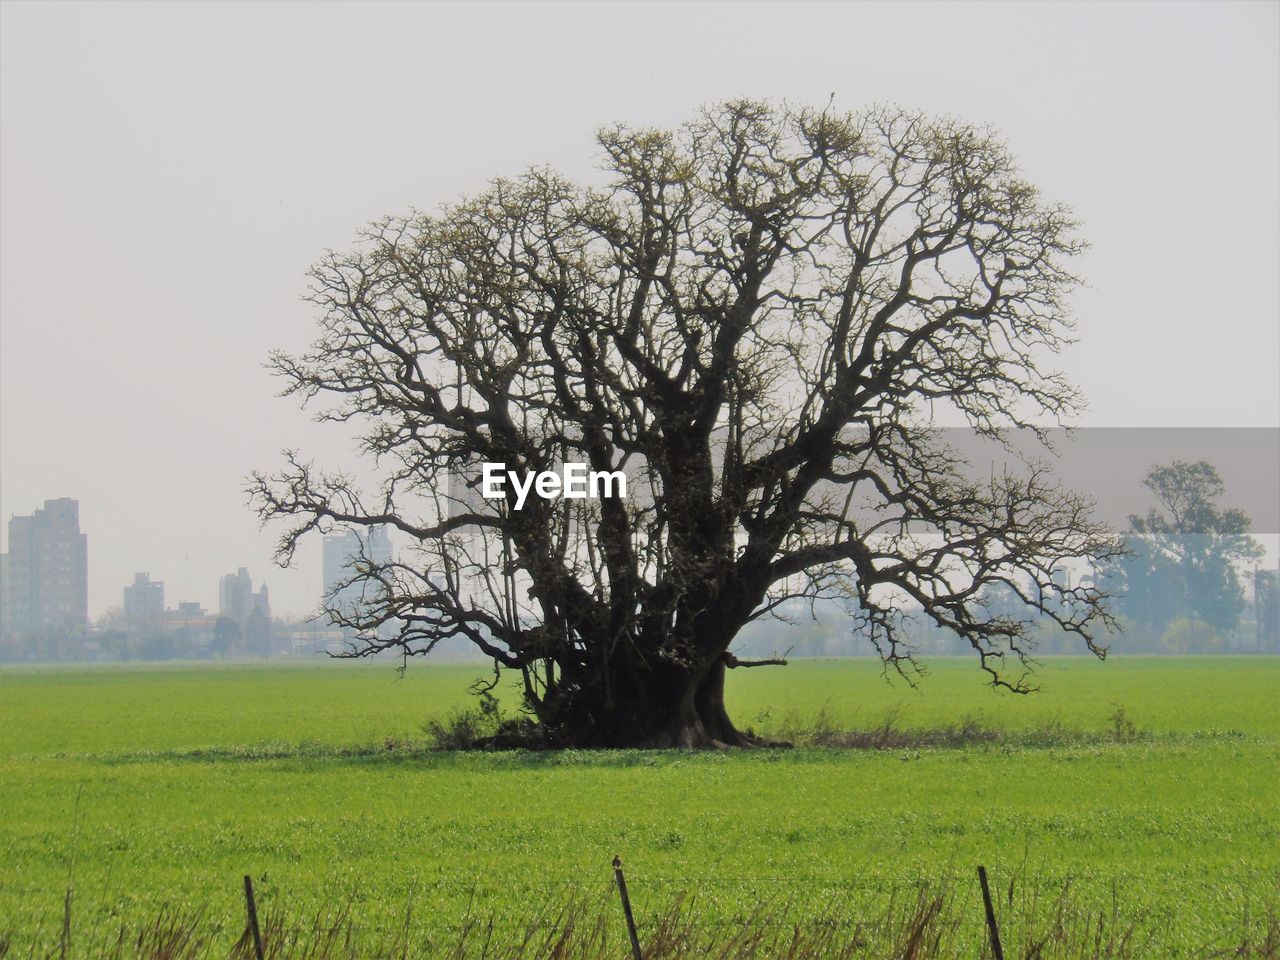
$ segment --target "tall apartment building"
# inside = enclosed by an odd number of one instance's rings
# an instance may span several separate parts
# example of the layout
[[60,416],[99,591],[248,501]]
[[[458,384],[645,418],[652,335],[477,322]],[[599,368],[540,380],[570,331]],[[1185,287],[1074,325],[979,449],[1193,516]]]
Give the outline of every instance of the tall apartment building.
[[148,572],[135,573],[134,582],[123,589],[123,610],[126,618],[136,621],[160,619],[164,613],[164,582],[150,580]]
[[267,654],[271,652],[272,632],[268,589],[264,584],[256,593],[247,568],[240,567],[236,573],[224,576],[219,582],[219,617],[214,629],[215,640],[224,644],[223,652]]
[[264,621],[269,621],[270,615],[268,588],[264,584],[256,593],[253,589],[253,583],[246,567],[240,567],[235,574],[228,574],[221,579],[219,586],[219,616],[228,618],[242,625],[246,624],[253,617],[257,617]]
[[8,523],[9,548],[2,564],[3,574],[3,633],[20,639],[64,636],[81,631],[88,625],[87,537],[79,530],[78,501],[69,497],[47,501],[30,516],[12,516]]
[[357,573],[357,565],[363,561],[379,564],[389,563],[393,557],[389,534],[384,526],[378,525],[361,532],[349,529],[327,535],[323,542],[323,594],[327,607],[335,607],[347,614],[355,612],[372,597],[370,586],[360,582],[348,583]]

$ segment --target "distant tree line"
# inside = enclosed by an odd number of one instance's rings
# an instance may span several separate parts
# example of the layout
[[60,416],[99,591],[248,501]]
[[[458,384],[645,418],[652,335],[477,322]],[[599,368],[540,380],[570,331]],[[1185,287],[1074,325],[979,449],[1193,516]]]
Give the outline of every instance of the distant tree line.
[[0,647],[0,662],[150,661],[216,659],[275,656],[282,652],[281,634],[287,626],[260,616],[250,617],[243,623],[229,617],[205,617],[191,623],[127,618],[119,608],[112,608],[102,615],[91,630],[54,631],[43,634],[8,638]]
[[123,660],[212,659],[251,656],[269,656],[279,653],[279,643],[273,638],[272,622],[255,611],[242,622],[227,616],[210,617],[195,625],[131,622],[114,610],[104,615],[90,641],[104,659]]

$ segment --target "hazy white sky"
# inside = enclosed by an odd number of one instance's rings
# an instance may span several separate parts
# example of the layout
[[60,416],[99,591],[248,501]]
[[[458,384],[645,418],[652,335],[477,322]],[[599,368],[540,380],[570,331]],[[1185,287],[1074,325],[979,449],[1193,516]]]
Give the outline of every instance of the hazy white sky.
[[0,518],[28,512],[49,497],[76,496],[90,547],[90,615],[116,604],[135,569],[166,581],[168,603],[194,598],[216,609],[217,577],[242,565],[270,586],[276,612],[309,610],[320,594],[319,544],[288,572],[270,564],[271,540],[244,506],[243,479],[252,469],[275,466],[280,448],[294,446],[334,466],[351,463],[351,447],[284,399],[261,365],[269,349],[306,343],[314,319],[301,298],[306,267],[327,247],[345,247],[362,222],[412,206],[426,209],[481,188],[488,177],[546,163],[577,177],[592,174],[592,130],[608,121],[676,126],[703,102],[747,95],[853,108],[882,100],[996,125],[1044,193],[1074,206],[1094,247],[1081,267],[1091,284],[1076,300],[1081,341],[1062,362],[1092,400],[1087,425],[1274,426],[1280,423],[1277,154],[1280,125],[1280,4],[1274,3],[688,3],[450,4],[3,2],[0,14]]

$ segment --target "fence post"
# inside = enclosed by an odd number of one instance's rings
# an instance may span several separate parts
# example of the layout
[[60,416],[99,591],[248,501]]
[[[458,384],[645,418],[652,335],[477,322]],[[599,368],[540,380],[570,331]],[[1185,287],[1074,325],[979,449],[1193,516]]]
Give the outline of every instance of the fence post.
[[631,945],[633,960],[643,960],[632,909],[628,895],[620,857],[615,855],[612,862],[614,869],[616,883],[619,891]]
[[977,868],[984,905],[986,922],[988,929],[990,941],[995,960],[1004,960],[1003,952],[996,918],[990,893],[987,874],[985,866],[979,865]]
[[73,893],[72,887],[68,886],[64,899],[63,923],[60,944],[60,960],[67,960],[70,955],[71,937],[71,920]]
[[259,925],[251,876],[244,875],[244,890],[245,894],[248,924],[253,940],[256,960],[264,960],[264,953]]

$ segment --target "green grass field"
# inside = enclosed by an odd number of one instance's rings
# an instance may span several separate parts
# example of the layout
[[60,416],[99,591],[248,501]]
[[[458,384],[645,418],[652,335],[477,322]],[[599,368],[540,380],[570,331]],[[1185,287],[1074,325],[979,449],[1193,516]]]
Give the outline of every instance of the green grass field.
[[1119,910],[1152,938],[1151,956],[1200,956],[1261,913],[1280,888],[1280,661],[1253,658],[1113,659],[1105,663],[1074,657],[1045,663],[1037,695],[1020,697],[991,690],[971,660],[935,660],[917,689],[885,682],[873,661],[801,661],[783,669],[740,671],[731,677],[730,708],[740,725],[775,734],[823,719],[830,727],[871,729],[891,717],[906,730],[944,727],[969,717],[1010,736],[989,744],[880,750],[806,748],[725,753],[444,754],[426,750],[423,724],[465,705],[474,667],[412,665],[402,679],[390,665],[354,664],[7,669],[0,671],[0,931],[22,957],[34,942],[56,943],[69,872],[74,884],[77,956],[94,956],[93,944],[168,907],[203,910],[201,922],[229,945],[243,929],[240,877],[252,872],[265,909],[315,915],[348,903],[358,929],[398,926],[412,895],[414,924],[443,943],[468,915],[493,918],[500,934],[573,893],[608,896],[611,856],[621,853],[642,925],[679,890],[692,891],[701,922],[730,924],[762,903],[787,903],[801,917],[831,908],[868,916],[921,881],[956,878],[969,937],[982,939],[973,865],[986,863],[1002,895],[1015,875],[1018,896],[1053,897],[1069,881],[1075,910]]

